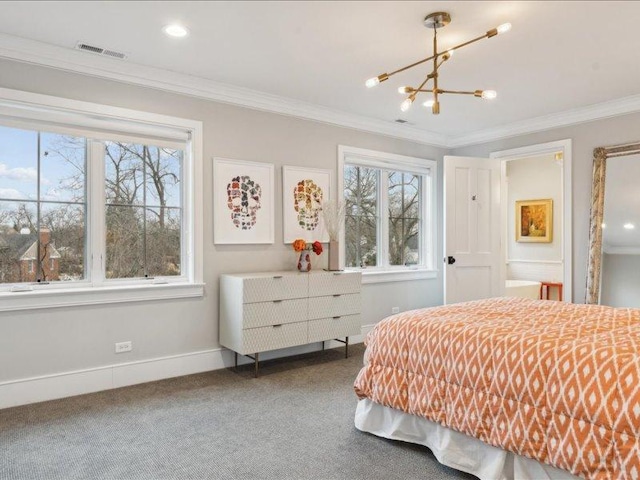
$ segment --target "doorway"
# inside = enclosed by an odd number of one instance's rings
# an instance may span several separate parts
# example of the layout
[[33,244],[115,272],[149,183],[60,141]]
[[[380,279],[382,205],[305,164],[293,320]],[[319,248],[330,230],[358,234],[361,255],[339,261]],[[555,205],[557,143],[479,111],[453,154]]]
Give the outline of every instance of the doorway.
[[[503,257],[501,277],[505,279],[534,280],[552,285],[545,287],[544,297],[549,293],[549,299],[558,299],[562,291],[562,301],[572,302],[572,237],[571,166],[572,156],[570,139],[558,141],[490,153],[490,158],[500,160],[501,180],[502,253]],[[546,238],[522,236],[523,220],[517,209],[527,205],[526,200],[556,200],[549,203],[552,216]]]

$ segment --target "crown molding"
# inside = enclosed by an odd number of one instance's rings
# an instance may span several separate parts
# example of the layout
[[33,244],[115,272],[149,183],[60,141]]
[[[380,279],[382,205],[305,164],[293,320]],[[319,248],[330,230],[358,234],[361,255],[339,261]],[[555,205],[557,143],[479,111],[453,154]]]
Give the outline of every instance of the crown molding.
[[459,136],[449,137],[448,147],[452,148],[485,143],[505,138],[528,134],[617,116],[640,112],[640,95],[634,95],[614,100],[537,117],[493,128],[482,130]]
[[427,131],[407,125],[401,125],[293,99],[217,82],[180,73],[109,58],[28,39],[0,33],[0,58],[8,59],[92,76],[238,106],[290,116],[411,141],[417,143],[443,148],[452,148],[485,143],[501,139],[632,113],[640,112],[640,94],[615,100],[555,113],[461,135],[453,136]]
[[297,100],[221,83],[184,74],[95,55],[85,52],[0,33],[0,58],[4,58],[117,81],[249,108],[291,116],[412,141],[418,143],[447,149],[447,136],[426,131],[411,126],[394,124],[389,122],[349,113]]

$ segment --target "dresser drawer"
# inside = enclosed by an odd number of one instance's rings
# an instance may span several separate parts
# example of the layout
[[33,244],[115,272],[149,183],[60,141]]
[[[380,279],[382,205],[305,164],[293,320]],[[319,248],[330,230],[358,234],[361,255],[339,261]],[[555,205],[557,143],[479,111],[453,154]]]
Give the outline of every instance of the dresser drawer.
[[323,296],[337,294],[359,293],[361,289],[361,274],[358,272],[324,272],[320,273],[309,275],[309,295],[313,297],[318,296]]
[[306,274],[278,275],[269,276],[248,278],[243,279],[243,303],[250,303],[297,298],[303,298],[308,296],[308,280]]
[[334,318],[326,318],[309,321],[309,329],[308,342],[314,342],[356,335],[361,333],[361,323],[360,314],[354,315],[347,315]]
[[358,293],[354,294],[347,294],[343,295],[339,294],[329,296],[317,297],[309,297],[309,319],[315,319],[345,315],[359,314],[361,311],[361,295]]
[[250,303],[243,305],[243,328],[246,329],[286,323],[300,322],[306,320],[307,316],[308,299],[302,298],[303,299],[283,300],[277,300],[268,302]]
[[308,329],[308,322],[300,322],[296,323],[287,323],[277,326],[269,326],[242,330],[242,335],[243,339],[242,343],[243,347],[241,354],[253,353],[299,345],[307,343]]

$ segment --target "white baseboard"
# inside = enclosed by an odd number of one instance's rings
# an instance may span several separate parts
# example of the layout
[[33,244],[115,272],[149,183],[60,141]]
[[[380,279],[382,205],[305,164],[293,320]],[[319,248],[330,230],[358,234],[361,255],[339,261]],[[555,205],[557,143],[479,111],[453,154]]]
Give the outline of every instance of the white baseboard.
[[[90,393],[159,380],[231,367],[234,363],[234,356],[232,351],[222,348],[208,350],[108,366],[16,380],[0,383],[0,409],[72,396]],[[260,361],[316,351],[321,348],[320,343],[310,344],[261,354]],[[363,325],[361,334],[349,338],[349,344],[362,343],[365,336],[375,325]],[[327,341],[324,348],[335,348],[344,345],[334,341]],[[252,362],[248,358],[239,356],[239,364]]]

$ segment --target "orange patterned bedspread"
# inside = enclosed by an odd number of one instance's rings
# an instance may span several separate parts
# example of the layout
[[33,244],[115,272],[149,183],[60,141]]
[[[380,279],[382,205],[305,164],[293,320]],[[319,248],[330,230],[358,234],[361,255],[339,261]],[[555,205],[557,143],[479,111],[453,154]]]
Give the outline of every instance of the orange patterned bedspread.
[[638,479],[640,474],[640,310],[515,298],[495,298],[401,313],[383,320],[366,336],[367,364],[360,372],[354,386],[358,396],[392,408],[423,417],[501,448],[560,468],[587,479]]

